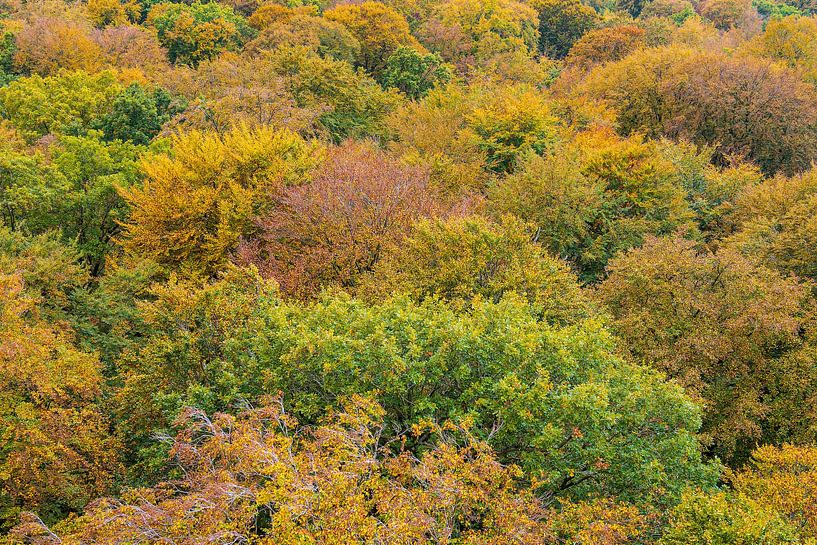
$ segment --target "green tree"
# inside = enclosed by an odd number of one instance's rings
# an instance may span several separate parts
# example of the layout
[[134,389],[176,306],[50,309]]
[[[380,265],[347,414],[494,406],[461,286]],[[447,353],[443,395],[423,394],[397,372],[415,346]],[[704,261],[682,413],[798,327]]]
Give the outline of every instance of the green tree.
[[578,0],[536,0],[533,4],[539,15],[539,50],[542,54],[555,59],[560,59],[565,57],[575,42],[598,24],[599,16],[593,8],[585,5]]
[[59,232],[62,240],[76,244],[79,252],[95,276],[102,272],[108,252],[114,248],[113,238],[119,231],[118,222],[124,219],[125,202],[117,195],[117,190],[128,187],[139,178],[137,162],[146,149],[127,142],[116,141],[107,143],[98,139],[99,133],[91,130],[87,136],[61,136],[49,149],[48,160],[40,153],[28,154],[8,150],[0,154],[0,171],[5,175],[0,183],[0,201],[2,205],[2,223],[10,229],[36,235],[53,230]]
[[107,254],[115,249],[114,239],[120,233],[120,223],[126,219],[126,203],[118,193],[132,186],[140,179],[139,160],[147,151],[144,147],[136,146],[128,142],[115,141],[108,143],[98,140],[92,132],[88,137],[61,137],[58,145],[52,152],[52,166],[63,181],[63,190],[59,196],[56,208],[41,207],[41,213],[47,214],[44,226],[60,230],[64,239],[74,241],[83,258],[89,265],[92,274],[98,275],[103,271]]
[[4,32],[0,38],[0,84],[4,85],[11,81],[15,76],[14,63],[14,55],[16,51],[16,43],[14,35],[9,32]]
[[[314,422],[350,394],[372,395],[385,407],[387,430],[403,430],[435,420],[470,421],[478,436],[486,438],[505,463],[519,464],[549,503],[559,497],[587,497],[600,492],[633,501],[672,505],[685,485],[708,485],[716,469],[701,463],[695,433],[701,413],[678,386],[664,381],[657,373],[621,360],[613,354],[614,341],[593,318],[563,327],[546,325],[533,315],[527,301],[510,294],[497,303],[476,300],[466,311],[456,311],[438,300],[417,304],[403,297],[369,305],[342,296],[328,297],[314,304],[282,303],[272,289],[245,273],[207,285],[178,281],[157,289],[158,299],[143,310],[158,331],[141,349],[123,358],[125,385],[119,396],[124,433],[147,460],[152,456],[143,441],[155,432],[169,427],[182,407],[192,405],[220,411],[239,399],[253,400],[265,392],[282,391],[290,400],[291,413],[305,422]],[[422,436],[411,447],[423,450]]]
[[287,85],[298,105],[317,115],[319,125],[336,143],[351,137],[382,136],[385,132],[385,117],[402,102],[398,93],[392,90],[384,91],[374,80],[354,69],[346,62],[320,57],[302,48],[283,48],[270,55],[269,60],[273,73],[287,78]]
[[123,89],[113,72],[106,71],[91,75],[84,72],[63,72],[55,76],[43,77],[36,75],[18,79],[0,89],[0,105],[2,116],[10,122],[28,142],[32,143],[41,137],[50,134],[82,135],[94,127],[110,110],[113,100]]
[[387,60],[381,79],[384,86],[397,88],[409,97],[416,100],[425,96],[435,85],[448,83],[452,76],[450,68],[446,65],[438,54],[432,53],[425,55],[412,48],[400,47]]
[[157,88],[149,93],[141,84],[133,83],[117,95],[113,100],[111,111],[100,120],[99,125],[107,140],[116,140],[129,141],[139,145],[147,145],[159,132],[163,124],[170,119],[173,112],[171,108],[171,97],[162,88]]

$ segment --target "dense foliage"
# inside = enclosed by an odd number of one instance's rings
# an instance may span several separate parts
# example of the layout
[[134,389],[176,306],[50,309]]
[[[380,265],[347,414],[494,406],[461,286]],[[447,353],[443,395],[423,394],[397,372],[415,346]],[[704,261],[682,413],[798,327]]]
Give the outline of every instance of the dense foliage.
[[784,545],[817,545],[817,131],[817,5],[803,0],[3,0],[0,14],[0,545],[342,545]]

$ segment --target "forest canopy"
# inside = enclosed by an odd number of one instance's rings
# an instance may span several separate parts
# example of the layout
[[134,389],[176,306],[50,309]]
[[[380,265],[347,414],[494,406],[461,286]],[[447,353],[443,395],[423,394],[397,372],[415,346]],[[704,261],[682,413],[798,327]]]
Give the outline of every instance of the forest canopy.
[[0,545],[339,545],[817,545],[817,4],[789,0],[0,0]]

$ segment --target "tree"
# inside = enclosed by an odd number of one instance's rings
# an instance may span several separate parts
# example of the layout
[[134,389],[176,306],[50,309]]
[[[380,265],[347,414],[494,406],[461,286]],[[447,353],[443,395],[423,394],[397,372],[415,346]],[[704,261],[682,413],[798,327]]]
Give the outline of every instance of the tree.
[[23,292],[23,282],[18,272],[1,271],[0,276],[0,432],[3,438],[3,448],[0,452],[0,527],[6,528],[15,523],[21,509],[37,509],[47,521],[54,521],[72,511],[78,511],[91,499],[110,490],[118,467],[118,445],[108,434],[108,424],[96,405],[100,393],[101,379],[96,358],[73,348],[70,343],[70,332],[47,324],[39,320],[36,302]]
[[0,217],[3,225],[13,231],[28,229],[32,232],[40,232],[52,224],[43,216],[43,212],[56,207],[60,194],[64,187],[63,180],[58,177],[48,175],[48,167],[41,155],[25,153],[11,149],[4,149],[0,155],[0,206],[1,204]]
[[119,189],[131,209],[129,217],[122,224],[123,232],[119,240],[126,253],[136,257],[148,258],[183,274],[213,274],[221,268],[238,245],[239,239],[257,231],[252,218],[270,209],[283,187],[301,182],[320,159],[320,146],[303,140],[289,131],[276,131],[270,128],[251,129],[239,127],[221,136],[194,131],[173,139],[171,154],[160,154],[145,159],[141,164],[146,178],[143,185]]
[[777,177],[768,179],[743,191],[736,200],[728,218],[734,225],[733,234],[725,240],[725,244],[745,254],[750,255],[785,274],[795,274],[802,278],[814,279],[817,272],[813,256],[814,239],[809,230],[813,222],[811,214],[816,205],[817,181],[814,170],[791,178]]
[[121,0],[89,0],[87,4],[87,9],[89,17],[97,28],[103,28],[109,26],[117,26],[124,25],[130,22],[138,22],[141,17],[142,8],[139,2],[132,0],[125,2]]
[[[347,62],[353,64],[360,58],[361,50],[360,43],[344,25],[312,14],[310,10],[289,10],[285,16],[272,18],[267,10],[258,9],[248,21],[253,26],[261,29],[258,36],[246,45],[245,52],[273,51],[277,48],[303,46],[323,57]],[[270,8],[283,8],[277,4],[265,4]],[[269,22],[258,20],[270,18]]]
[[81,256],[74,245],[60,240],[58,233],[52,232],[32,236],[0,227],[0,270],[5,274],[18,275],[22,289],[19,296],[26,299],[36,306],[36,316],[43,324],[52,323],[59,324],[61,328],[70,318],[73,294],[87,286],[89,279],[88,268],[82,263]]
[[772,0],[758,0],[753,1],[753,5],[764,21],[775,19],[783,18],[794,15],[803,15],[803,12],[796,6],[788,3],[776,2]]
[[808,168],[814,159],[814,143],[817,136],[817,93],[793,72],[752,59],[728,57],[719,53],[709,53],[674,47],[639,51],[618,62],[596,69],[584,88],[592,96],[605,99],[618,113],[618,128],[621,133],[644,132],[651,136],[663,136],[686,139],[700,145],[715,145],[719,157],[742,156],[758,164],[766,174],[799,172]]
[[466,194],[483,191],[487,185],[489,175],[486,166],[486,153],[479,147],[477,135],[467,126],[466,116],[479,104],[480,94],[476,89],[450,84],[433,90],[421,101],[406,103],[389,117],[388,125],[392,140],[389,144],[390,148],[407,163],[423,165],[428,169],[431,183],[447,201],[460,199]]
[[429,54],[423,55],[415,49],[400,47],[387,59],[382,78],[382,82],[385,87],[393,87],[398,89],[409,97],[416,100],[425,96],[434,86],[448,83],[451,78],[451,71],[448,66],[444,64],[441,57],[436,54]]
[[766,254],[767,259],[771,262],[775,262],[778,268],[808,278],[813,279],[817,277],[817,265],[814,258],[813,250],[817,241],[813,233],[814,221],[814,212],[817,208],[817,197],[813,196],[793,204],[790,209],[780,220],[778,224],[773,226],[773,236]]
[[258,30],[263,30],[276,23],[283,23],[290,24],[297,16],[313,16],[317,14],[316,6],[287,6],[274,2],[265,2],[256,8],[248,18],[248,23],[254,28]]
[[534,5],[539,15],[539,50],[542,54],[555,59],[560,59],[565,57],[574,43],[588,31],[595,27],[598,21],[598,15],[594,9],[583,4],[578,0],[536,0]]
[[3,209],[0,219],[4,225],[13,230],[32,235],[42,234],[52,230],[57,231],[64,242],[76,244],[77,249],[94,276],[101,274],[108,253],[113,247],[113,237],[120,231],[116,221],[124,219],[125,202],[118,196],[116,188],[131,186],[138,178],[137,160],[146,149],[124,142],[105,143],[98,139],[99,133],[91,131],[88,136],[62,136],[48,148],[48,161],[40,153],[30,154],[6,151],[0,157],[0,170],[4,175],[4,181],[0,185],[0,199]]
[[489,208],[497,215],[511,213],[538,226],[540,242],[554,254],[576,265],[582,281],[593,282],[603,278],[608,260],[621,251],[641,245],[646,235],[669,233],[693,219],[677,167],[661,155],[656,145],[637,138],[622,140],[603,130],[584,133],[573,142],[559,147],[543,158],[533,158],[515,173],[495,185],[489,193]]
[[615,6],[621,11],[625,12],[634,18],[639,17],[644,9],[648,4],[647,0],[616,0]]
[[640,13],[639,17],[644,20],[654,17],[662,17],[671,18],[676,25],[681,25],[687,18],[695,16],[695,11],[692,3],[687,0],[653,0],[644,6]]
[[191,4],[159,3],[153,6],[148,14],[146,23],[156,28],[160,42],[168,51],[170,62],[196,65],[202,61],[212,58],[222,51],[237,49],[253,36],[254,32],[244,19],[229,7],[215,2],[202,3],[197,1]]
[[35,74],[43,76],[53,76],[64,70],[72,71],[81,70],[93,73],[103,69],[104,58],[101,48],[93,39],[90,25],[79,22],[56,17],[36,17],[14,36],[17,44],[14,56],[14,64],[17,71],[28,74]]
[[537,24],[536,13],[528,4],[514,0],[447,0],[440,3],[431,12],[431,16],[419,31],[427,44],[442,55],[445,60],[454,64],[463,73],[472,73],[481,70],[495,71],[491,67],[505,57],[528,57],[535,51],[537,42]]
[[495,224],[479,216],[464,216],[446,220],[428,219],[417,222],[407,238],[398,245],[388,247],[382,259],[366,279],[360,291],[369,299],[381,299],[394,292],[405,292],[418,301],[437,297],[465,307],[477,298],[497,302],[507,293],[514,292],[526,298],[537,315],[549,322],[574,323],[593,312],[580,293],[575,279],[564,264],[553,258],[535,241],[536,231],[532,225],[528,225],[511,216],[504,217]]
[[342,24],[353,34],[360,44],[360,57],[356,64],[362,67],[372,75],[379,75],[385,67],[387,59],[402,46],[420,49],[423,48],[411,34],[407,22],[403,16],[393,9],[379,2],[367,1],[357,4],[340,4],[331,9],[325,11],[323,15],[326,19]]
[[763,506],[779,513],[798,531],[799,535],[806,539],[817,532],[817,515],[814,511],[813,507],[817,498],[817,450],[812,446],[797,446],[784,443],[781,447],[766,445],[753,451],[750,463],[744,468],[730,475],[729,481],[736,493],[759,503]]
[[285,48],[268,58],[274,71],[289,78],[288,85],[298,105],[318,113],[320,125],[336,143],[350,137],[382,136],[385,117],[400,104],[399,94],[393,91],[383,91],[375,81],[351,68],[347,62],[321,58],[298,48]]
[[167,87],[191,101],[186,111],[175,119],[174,123],[187,127],[215,130],[222,133],[237,125],[258,126],[283,126],[307,136],[327,137],[336,143],[348,138],[381,137],[385,132],[385,117],[403,101],[397,91],[384,89],[372,79],[345,62],[321,57],[307,48],[287,46],[253,56],[222,55],[217,59],[200,64],[196,71],[184,71],[184,77],[166,83]]
[[664,140],[659,146],[659,151],[664,158],[673,164],[678,173],[680,182],[686,193],[686,199],[691,212],[695,215],[697,227],[705,242],[720,240],[730,235],[738,228],[735,211],[736,204],[745,194],[754,190],[765,178],[755,165],[741,161],[737,158],[728,158],[729,165],[721,167],[714,165],[715,152],[713,147],[699,147],[687,142],[673,142]]
[[750,0],[705,0],[699,7],[700,14],[713,23],[715,27],[721,30],[728,30],[731,28],[742,28],[752,23],[757,21],[759,17]]
[[[589,498],[601,494],[643,504],[672,505],[687,484],[709,486],[717,468],[700,462],[695,434],[700,412],[678,386],[664,381],[657,372],[625,362],[613,354],[614,341],[594,318],[567,326],[547,325],[537,318],[525,299],[509,295],[499,302],[475,301],[469,308],[457,311],[444,302],[429,300],[420,305],[402,297],[368,305],[341,295],[325,297],[316,303],[282,302],[273,291],[248,275],[211,283],[175,282],[157,290],[158,299],[143,310],[157,326],[141,348],[123,358],[124,386],[117,401],[125,421],[121,429],[132,439],[170,431],[175,416],[186,406],[201,406],[213,412],[228,409],[238,400],[254,401],[266,392],[282,391],[292,400],[290,413],[306,423],[314,423],[351,394],[372,395],[385,408],[386,440],[394,434],[431,421],[470,422],[476,436],[487,440],[503,463],[517,463],[537,486],[539,496],[551,504],[559,498]],[[428,447],[426,434],[408,443],[416,454]],[[150,459],[156,448],[150,444],[136,445],[143,458]]]
[[350,288],[355,287],[362,276],[373,269],[388,244],[399,241],[408,232],[413,221],[437,211],[434,195],[428,186],[428,176],[421,169],[402,165],[369,146],[348,144],[331,151],[327,161],[316,173],[311,182],[289,188],[280,198],[280,203],[259,221],[261,233],[258,241],[248,240],[242,250],[242,261],[255,264],[263,273],[276,279],[287,294],[303,297],[315,296],[323,286],[335,285]]
[[[778,440],[775,429],[782,424],[774,421],[771,409],[789,397],[797,398],[815,388],[813,377],[801,372],[798,379],[787,381],[783,377],[791,370],[782,356],[797,351],[802,346],[801,331],[809,326],[809,305],[813,304],[808,288],[734,252],[722,250],[717,253],[696,251],[694,243],[679,238],[649,239],[642,248],[631,251],[611,261],[609,277],[598,287],[598,296],[614,316],[613,329],[624,341],[629,353],[666,373],[704,400],[706,411],[703,430],[713,441],[713,450],[726,459],[744,460],[756,441]],[[793,412],[788,418],[797,419]]]
[[64,239],[74,241],[93,275],[99,275],[103,271],[107,254],[114,248],[114,239],[120,231],[118,222],[125,220],[125,203],[116,192],[134,185],[138,178],[138,161],[146,150],[128,143],[119,142],[105,143],[93,137],[66,137],[61,138],[58,145],[53,150],[52,162],[57,174],[62,176],[65,184],[54,208],[42,207],[38,212],[46,214],[42,228],[61,229]]
[[763,446],[754,451],[747,467],[729,476],[732,491],[710,495],[695,493],[688,494],[672,514],[669,527],[660,545],[693,544],[782,543],[811,543],[817,526],[813,508],[817,495],[817,451],[812,447],[797,447],[790,444],[781,447]]
[[813,83],[817,81],[817,20],[810,17],[789,16],[784,18],[771,18],[766,24],[763,32],[744,45],[744,49],[750,54],[784,63],[790,67],[801,71],[806,80]]
[[95,39],[99,44],[108,63],[113,67],[124,72],[137,72],[144,75],[160,84],[165,85],[164,78],[169,76],[171,69],[166,52],[162,47],[154,30],[137,26],[127,26],[109,27],[95,33]]
[[[266,399],[263,406],[233,416],[188,410],[179,423],[184,427],[175,440],[172,455],[184,469],[184,478],[172,483],[177,492],[172,495],[166,487],[132,491],[123,500],[103,499],[76,521],[55,527],[56,534],[31,513],[14,532],[15,538],[41,544],[39,537],[60,535],[60,541],[70,545],[90,540],[118,543],[141,539],[144,535],[185,545],[207,540],[229,539],[287,545],[309,540],[318,543],[352,541],[397,544],[406,541],[427,545],[461,537],[471,543],[504,543],[509,532],[520,545],[555,543],[552,519],[556,517],[521,481],[518,467],[500,465],[491,449],[464,428],[430,426],[435,445],[417,458],[396,444],[383,444],[383,409],[360,396],[352,396],[340,410],[315,427],[302,426],[286,412],[280,399]],[[629,509],[613,504],[596,525],[610,521],[616,535],[594,542],[600,545],[617,545],[639,534],[645,523]],[[573,531],[593,533],[593,524],[579,522]],[[573,521],[566,521],[559,530],[567,530]]]
[[619,60],[626,56],[637,48],[644,45],[646,31],[638,27],[631,25],[622,25],[590,30],[573,44],[565,61],[569,65],[584,69],[588,69],[596,64]]
[[483,102],[477,105],[475,109],[466,115],[466,124],[475,133],[477,146],[485,152],[487,161],[487,168],[498,173],[512,172],[516,167],[517,163],[529,154],[543,155],[554,145],[558,137],[558,119],[551,114],[551,106],[539,91],[525,86],[501,87],[492,94],[483,95]]
[[28,143],[32,143],[41,137],[50,134],[84,135],[90,129],[95,128],[100,119],[109,111],[114,97],[120,93],[123,87],[119,82],[113,72],[107,71],[92,75],[82,72],[65,72],[56,76],[42,77],[38,75],[18,79],[0,89],[0,105],[3,117],[11,122]]
[[157,88],[148,93],[143,86],[133,83],[117,95],[113,100],[110,112],[101,119],[99,124],[108,140],[130,141],[138,145],[147,145],[159,132],[163,124],[168,121],[173,113],[171,107],[171,98],[162,88]]
[[0,38],[0,83],[4,85],[8,84],[14,77],[16,71],[13,60],[16,49],[16,40],[14,35],[10,32],[4,32]]
[[780,515],[758,504],[739,497],[735,498],[726,493],[708,495],[693,491],[685,494],[679,506],[672,511],[668,530],[658,543],[662,545],[737,545],[745,543],[761,543],[771,545],[781,545],[789,543],[805,543],[799,540],[795,529]]

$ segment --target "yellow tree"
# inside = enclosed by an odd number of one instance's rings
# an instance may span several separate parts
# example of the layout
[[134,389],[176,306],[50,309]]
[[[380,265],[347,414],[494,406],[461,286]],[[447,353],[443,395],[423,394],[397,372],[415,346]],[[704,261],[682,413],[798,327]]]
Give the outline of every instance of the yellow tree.
[[278,191],[286,186],[301,183],[321,158],[321,146],[306,142],[291,132],[263,127],[251,130],[244,127],[239,127],[222,136],[194,131],[175,139],[170,153],[146,158],[142,164],[146,179],[141,187],[121,188],[121,194],[131,207],[131,215],[123,225],[122,245],[127,253],[133,256],[149,258],[185,274],[213,274],[224,264],[242,236],[248,236],[256,230],[253,218],[271,207]]
[[789,16],[784,18],[773,18],[768,21],[763,32],[744,45],[743,50],[749,54],[764,58],[771,59],[801,71],[803,78],[812,83],[817,83],[817,19],[810,17]]
[[501,56],[518,55],[526,58],[537,49],[537,14],[528,4],[514,0],[448,0],[441,3],[432,10],[430,19],[424,24],[420,31],[422,39],[429,47],[439,51],[446,60],[453,63],[463,71],[474,68],[484,68]]
[[817,530],[817,447],[784,444],[780,447],[763,446],[753,452],[751,461],[744,469],[727,474],[726,480],[731,484],[731,490],[713,494],[694,492],[687,493],[678,507],[671,513],[669,526],[659,545],[692,545],[741,544],[748,543],[770,545],[796,544],[813,545]]
[[446,219],[427,219],[416,222],[410,235],[398,245],[388,247],[383,258],[364,282],[361,292],[378,300],[394,292],[407,293],[417,300],[436,297],[451,301],[457,305],[468,305],[476,298],[498,301],[508,292],[515,292],[526,298],[539,317],[546,321],[572,323],[593,313],[566,264],[548,255],[546,250],[535,241],[537,230],[532,224],[526,224],[512,216],[505,216],[496,224],[478,215]]
[[359,4],[341,4],[324,12],[324,17],[329,20],[337,22],[345,26],[357,39],[360,43],[361,49],[358,64],[370,73],[377,74],[385,67],[386,59],[401,46],[406,46],[421,49],[423,48],[411,34],[408,23],[404,17],[397,11],[379,2],[366,1]]

